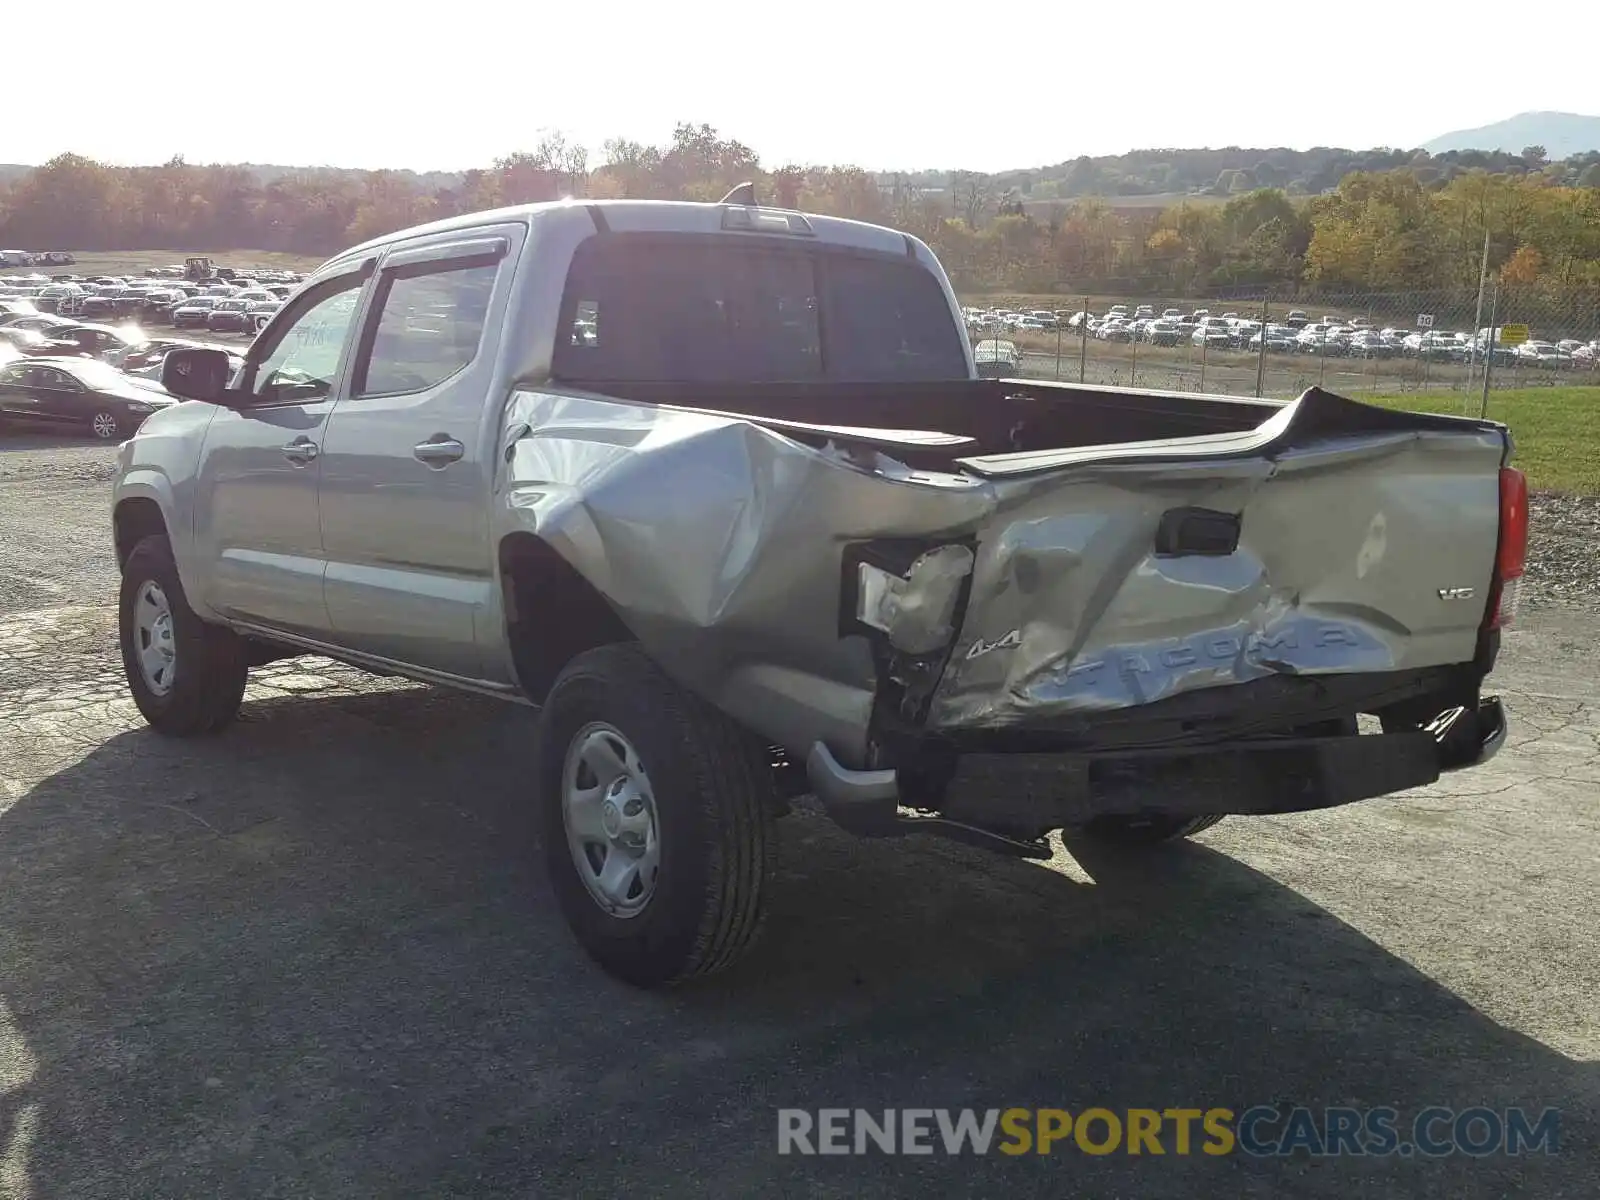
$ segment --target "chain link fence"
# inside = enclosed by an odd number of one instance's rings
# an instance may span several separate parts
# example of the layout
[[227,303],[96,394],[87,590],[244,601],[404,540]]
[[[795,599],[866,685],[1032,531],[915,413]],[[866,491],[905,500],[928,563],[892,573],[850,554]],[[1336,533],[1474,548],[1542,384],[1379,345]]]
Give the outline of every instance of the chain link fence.
[[995,296],[976,298],[966,304],[967,325],[981,358],[1015,359],[1015,374],[1094,384],[1289,399],[1316,385],[1346,395],[1460,394],[1463,411],[1476,412],[1487,374],[1490,389],[1600,385],[1600,306],[1552,301],[1527,288],[1491,284],[1480,298],[1478,291],[1369,293],[1288,300],[1260,294],[1208,300],[1094,296]]

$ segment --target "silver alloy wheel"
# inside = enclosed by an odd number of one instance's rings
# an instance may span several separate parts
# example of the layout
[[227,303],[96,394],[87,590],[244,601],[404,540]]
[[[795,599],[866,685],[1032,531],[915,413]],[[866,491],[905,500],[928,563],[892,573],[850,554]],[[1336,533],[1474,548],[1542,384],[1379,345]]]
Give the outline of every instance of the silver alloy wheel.
[[660,846],[655,803],[651,786],[636,750],[617,729],[599,721],[583,726],[568,744],[562,779],[563,822],[574,864],[589,894],[604,911],[619,918],[632,918],[644,910],[654,893],[659,865]]
[[100,411],[95,414],[91,422],[91,428],[96,437],[103,439],[109,439],[117,435],[119,423],[115,414],[108,411]]
[[155,696],[166,695],[172,688],[177,664],[171,604],[159,584],[148,579],[137,590],[133,616],[134,649],[144,683]]

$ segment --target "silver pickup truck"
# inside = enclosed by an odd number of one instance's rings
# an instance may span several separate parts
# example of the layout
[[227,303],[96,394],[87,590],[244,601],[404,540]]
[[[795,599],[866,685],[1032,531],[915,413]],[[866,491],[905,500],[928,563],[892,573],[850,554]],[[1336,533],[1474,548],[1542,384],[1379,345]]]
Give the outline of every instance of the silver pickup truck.
[[236,714],[250,666],[303,653],[540,707],[527,776],[555,893],[580,942],[609,972],[647,986],[722,968],[756,931],[775,820],[808,793],[843,827],[862,835],[943,834],[1016,855],[1046,856],[1052,829],[1139,846],[1193,833],[1223,816],[1322,808],[1418,786],[1492,755],[1506,734],[1500,702],[1480,693],[1514,603],[1526,538],[1526,488],[1500,424],[1380,410],[1313,389],[1290,404],[979,377],[947,277],[924,243],[886,228],[758,206],[744,193],[718,204],[567,201],[489,212],[400,232],[333,257],[283,306],[235,369],[214,349],[175,350],[163,382],[185,400],[151,417],[122,449],[113,505],[123,653],[131,694],[153,727],[177,737],[218,732]]

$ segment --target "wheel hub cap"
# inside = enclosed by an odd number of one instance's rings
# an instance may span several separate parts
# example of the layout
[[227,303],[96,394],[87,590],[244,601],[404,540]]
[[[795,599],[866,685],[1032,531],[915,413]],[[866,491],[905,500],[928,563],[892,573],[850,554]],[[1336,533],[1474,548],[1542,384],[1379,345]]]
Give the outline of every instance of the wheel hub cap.
[[569,744],[563,768],[563,822],[574,865],[590,896],[605,912],[624,918],[635,916],[647,906],[655,890],[660,851],[655,802],[648,777],[632,744],[614,727],[596,721],[580,729]]
[[134,611],[135,653],[141,675],[147,687],[155,696],[169,693],[174,683],[176,665],[176,648],[171,605],[161,586],[153,581],[146,581],[138,590]]

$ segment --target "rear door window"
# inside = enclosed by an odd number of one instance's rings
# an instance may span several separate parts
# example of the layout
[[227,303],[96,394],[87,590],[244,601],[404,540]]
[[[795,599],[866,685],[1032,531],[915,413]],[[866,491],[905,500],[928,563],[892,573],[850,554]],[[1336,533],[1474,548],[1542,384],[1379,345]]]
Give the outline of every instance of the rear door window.
[[384,272],[375,301],[379,313],[369,353],[358,361],[354,396],[387,395],[421,391],[437,386],[466,367],[477,356],[498,268],[498,262],[447,261]]

